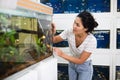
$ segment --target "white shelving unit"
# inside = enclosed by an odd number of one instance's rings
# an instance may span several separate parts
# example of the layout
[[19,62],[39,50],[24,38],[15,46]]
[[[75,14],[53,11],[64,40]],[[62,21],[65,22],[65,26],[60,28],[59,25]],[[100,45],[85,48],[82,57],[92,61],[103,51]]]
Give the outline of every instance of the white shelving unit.
[[[57,80],[57,59],[52,56],[35,64],[27,68],[12,75],[4,79],[5,80]],[[47,74],[47,78],[46,76]]]

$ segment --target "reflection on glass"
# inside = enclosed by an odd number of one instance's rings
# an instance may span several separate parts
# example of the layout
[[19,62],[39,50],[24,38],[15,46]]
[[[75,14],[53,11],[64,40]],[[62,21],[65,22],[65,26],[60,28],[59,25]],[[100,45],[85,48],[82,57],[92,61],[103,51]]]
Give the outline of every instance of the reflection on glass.
[[91,33],[93,33],[97,40],[97,48],[110,48],[110,30],[95,30]]
[[50,25],[50,20],[44,19],[38,19],[34,17],[30,17],[18,16],[6,14],[0,13],[0,69],[0,80],[8,76],[25,68],[48,57],[52,55],[52,47]]

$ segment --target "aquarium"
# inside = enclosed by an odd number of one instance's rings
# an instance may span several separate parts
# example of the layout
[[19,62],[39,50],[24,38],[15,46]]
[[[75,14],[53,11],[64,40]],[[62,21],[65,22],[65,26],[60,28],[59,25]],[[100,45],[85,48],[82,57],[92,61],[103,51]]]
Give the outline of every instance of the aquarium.
[[58,80],[69,80],[68,71],[68,64],[59,63],[58,66]]
[[117,0],[117,12],[120,12],[120,0]]
[[109,79],[110,71],[110,67],[105,65],[94,65],[93,68],[94,69],[93,76],[92,80],[111,80]]
[[119,49],[120,49],[120,27],[119,29],[118,27],[117,31],[116,35],[117,33],[116,40],[116,48]]
[[85,10],[86,5],[85,0],[64,0],[63,3],[64,13],[78,13],[84,10]]
[[63,13],[64,9],[63,8],[63,0],[40,0],[40,2],[47,5],[51,7],[53,7],[53,12],[57,14],[58,13]]
[[97,40],[97,48],[101,48],[108,49],[110,48],[110,30],[95,30],[91,33],[93,33]]
[[120,66],[116,66],[116,79],[114,80],[120,80]]
[[47,14],[34,12],[27,10],[17,9],[19,10],[6,10],[0,9],[0,69],[0,80],[5,78],[23,69],[27,68],[27,67],[36,63],[52,55],[52,43],[51,24],[51,20],[52,16]]
[[87,10],[89,10],[91,12],[101,12],[99,13],[104,12],[110,12],[110,5],[111,7],[110,2],[112,1],[108,0],[87,0],[86,5],[87,3]]

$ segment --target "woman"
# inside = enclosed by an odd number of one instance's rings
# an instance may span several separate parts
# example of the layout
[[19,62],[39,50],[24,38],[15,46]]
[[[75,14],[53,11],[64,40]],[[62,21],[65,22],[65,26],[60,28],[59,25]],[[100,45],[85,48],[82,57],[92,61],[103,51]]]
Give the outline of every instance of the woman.
[[[69,61],[69,80],[92,80],[93,70],[93,68],[90,56],[91,56],[91,55],[94,51],[96,49],[97,43],[96,39],[91,32],[93,31],[95,27],[97,27],[98,24],[97,23],[93,17],[89,12],[86,11],[82,11],[84,12],[79,13],[74,21],[73,26],[73,28],[71,29],[64,30],[61,34],[53,37],[53,42],[56,43],[64,40],[67,39],[69,44],[70,51],[72,55],[73,56],[70,56],[68,55],[58,48],[54,48],[55,53],[59,56]],[[54,34],[56,30],[55,31],[55,26],[56,25],[52,24],[52,30]]]

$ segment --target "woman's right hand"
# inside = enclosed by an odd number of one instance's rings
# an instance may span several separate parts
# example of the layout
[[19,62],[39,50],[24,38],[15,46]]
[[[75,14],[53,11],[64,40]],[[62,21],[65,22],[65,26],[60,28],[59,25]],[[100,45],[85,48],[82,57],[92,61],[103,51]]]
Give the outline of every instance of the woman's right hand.
[[56,32],[56,27],[54,23],[51,24],[52,30],[52,31],[53,36]]

